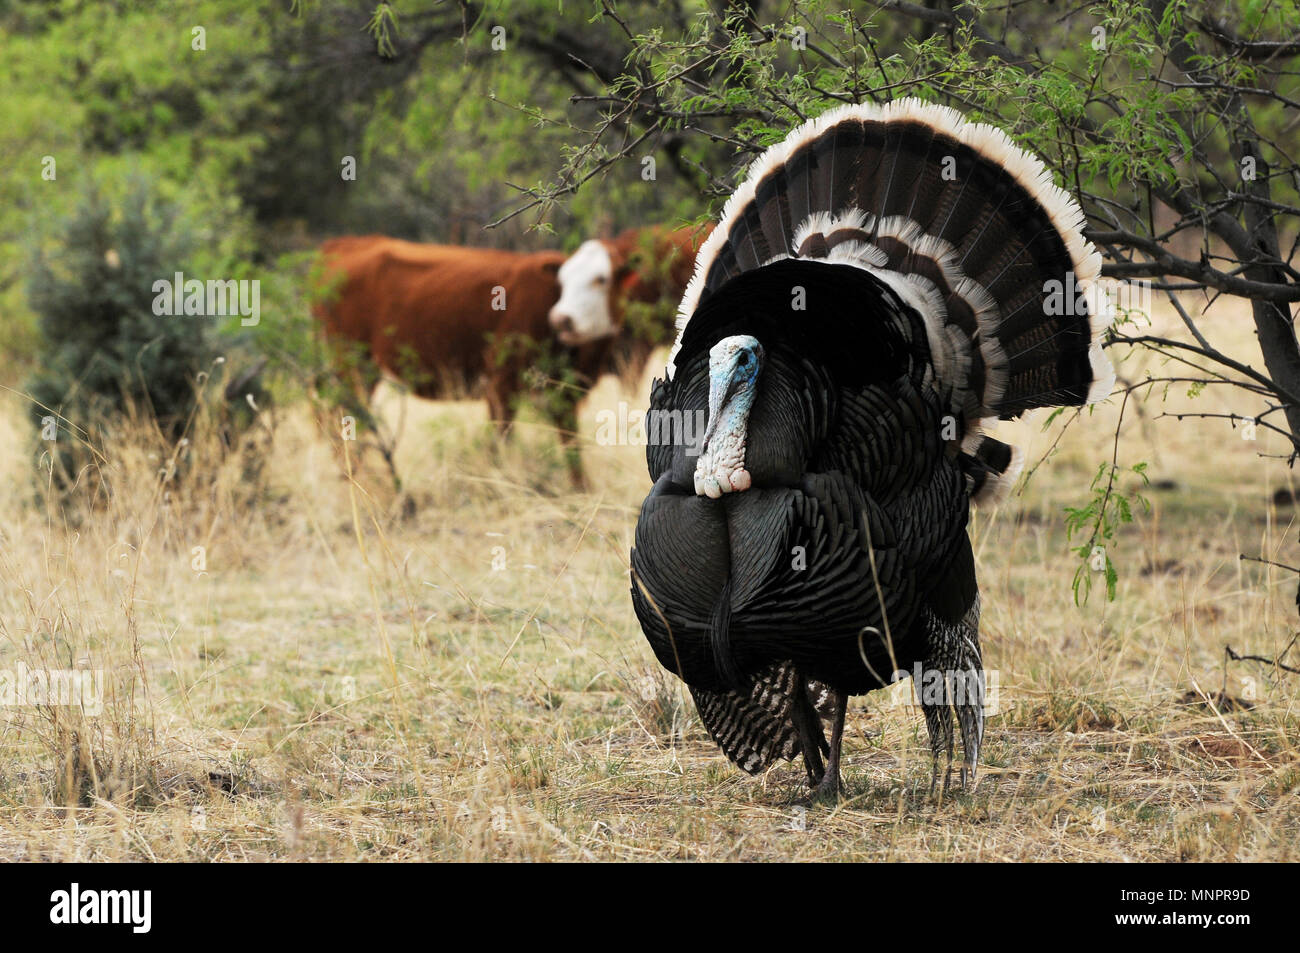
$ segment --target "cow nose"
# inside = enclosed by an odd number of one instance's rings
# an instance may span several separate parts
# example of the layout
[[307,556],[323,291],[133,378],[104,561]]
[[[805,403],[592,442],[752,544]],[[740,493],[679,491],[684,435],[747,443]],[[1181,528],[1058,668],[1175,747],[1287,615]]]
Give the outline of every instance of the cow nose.
[[570,315],[562,313],[552,312],[549,317],[552,328],[557,332],[563,334],[573,333],[574,327],[573,319]]

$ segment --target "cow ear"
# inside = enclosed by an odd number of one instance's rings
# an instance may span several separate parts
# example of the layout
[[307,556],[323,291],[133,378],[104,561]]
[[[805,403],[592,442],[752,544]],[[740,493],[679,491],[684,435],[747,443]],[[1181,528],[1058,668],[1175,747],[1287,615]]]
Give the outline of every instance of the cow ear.
[[545,273],[553,275],[558,275],[562,262],[547,262],[542,265],[542,269]]
[[640,271],[651,257],[651,253],[645,248],[639,246],[628,255],[625,265],[625,267]]
[[630,268],[624,268],[616,277],[616,284],[621,294],[630,294],[640,281],[640,275],[634,270]]
[[635,275],[638,271],[641,263],[641,256],[635,253],[623,257],[614,269],[613,274],[613,279],[617,282],[622,281],[631,275]]

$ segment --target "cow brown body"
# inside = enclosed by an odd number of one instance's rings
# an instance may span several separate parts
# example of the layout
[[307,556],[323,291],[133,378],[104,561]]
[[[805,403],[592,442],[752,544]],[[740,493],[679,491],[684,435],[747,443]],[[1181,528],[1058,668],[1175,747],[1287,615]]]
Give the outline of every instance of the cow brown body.
[[359,344],[373,364],[403,381],[423,398],[440,398],[475,389],[482,380],[492,420],[504,431],[513,417],[515,398],[523,386],[523,373],[535,355],[531,346],[551,341],[547,313],[559,296],[555,274],[564,256],[554,252],[520,253],[490,249],[420,244],[377,236],[337,238],[322,245],[328,282],[338,282],[336,294],[316,312],[329,335]]

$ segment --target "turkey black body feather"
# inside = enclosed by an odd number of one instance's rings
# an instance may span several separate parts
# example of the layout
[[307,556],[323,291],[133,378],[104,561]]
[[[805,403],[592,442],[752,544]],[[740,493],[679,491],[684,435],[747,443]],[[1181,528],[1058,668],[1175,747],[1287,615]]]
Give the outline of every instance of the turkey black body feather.
[[[1015,416],[1032,407],[1081,404],[1110,392],[1109,367],[1099,347],[1107,316],[1096,290],[1099,261],[1080,234],[1082,216],[1039,163],[990,127],[969,124],[948,109],[906,99],[886,107],[848,106],[803,126],[757,162],[697,258],[667,376],[652,388],[647,433],[665,435],[646,450],[652,489],[641,508],[631,560],[636,614],[659,662],[689,685],[705,726],[729,757],[748,772],[802,754],[812,783],[834,791],[847,696],[885,687],[906,673],[934,674],[938,695],[922,701],[936,759],[953,751],[952,711],[956,710],[964,747],[963,778],[975,765],[982,736],[983,673],[978,638],[979,595],[966,527],[971,499],[995,498],[1017,475],[1019,453],[983,432],[985,418]],[[660,421],[706,418],[702,440]],[[832,721],[831,745],[825,743],[821,718]]]

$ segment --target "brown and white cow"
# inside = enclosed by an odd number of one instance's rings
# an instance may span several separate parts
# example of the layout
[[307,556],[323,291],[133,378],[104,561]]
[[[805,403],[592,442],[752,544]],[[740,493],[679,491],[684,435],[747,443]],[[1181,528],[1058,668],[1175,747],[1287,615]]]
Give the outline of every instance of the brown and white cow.
[[[611,338],[610,359],[631,376],[639,376],[653,349],[674,340],[673,316],[692,273],[697,250],[708,235],[709,228],[693,226],[674,229],[659,227],[630,229],[611,239],[592,239],[581,244],[559,270],[560,298],[550,310],[550,323],[558,338],[568,344]],[[639,305],[658,305],[651,323],[629,321],[629,314]]]
[[[525,373],[543,350],[555,346],[547,314],[559,297],[557,274],[565,256],[558,252],[521,253],[481,248],[420,244],[379,236],[337,238],[322,244],[325,280],[333,289],[315,311],[330,338],[357,344],[373,364],[407,384],[419,396],[433,399],[475,389],[481,380],[492,420],[503,434],[513,419],[517,395],[527,386]],[[583,482],[575,444],[577,399],[546,402],[567,452],[575,482]],[[592,383],[600,374],[606,346],[566,348],[571,366]],[[374,383],[357,376],[358,387],[366,389]]]
[[[623,370],[639,377],[653,348],[673,340],[672,319],[666,317],[662,327],[630,327],[625,320],[630,306],[668,301],[674,311],[693,269],[695,251],[708,233],[697,229],[630,229],[612,240],[587,242],[568,260],[559,252],[522,253],[470,247],[420,244],[377,235],[334,238],[322,244],[325,280],[331,291],[315,312],[330,337],[357,344],[375,366],[409,385],[418,396],[434,399],[473,389],[482,381],[490,416],[502,433],[508,429],[530,365],[557,340],[562,349],[558,356],[574,370],[579,385],[590,388],[603,372]],[[576,443],[578,390],[569,388],[545,404],[564,444],[575,485],[585,484]],[[608,291],[598,299],[576,294],[579,288],[601,285]],[[375,383],[356,373],[357,388],[367,390]],[[560,275],[569,274],[562,297]],[[575,318],[565,321],[571,303]],[[595,259],[595,276],[586,265]]]
[[547,315],[558,296],[557,272],[564,259],[559,252],[520,253],[493,249],[421,244],[379,236],[337,238],[322,245],[327,275],[337,270],[344,273],[337,297],[317,311],[328,333],[364,345],[367,355],[378,367],[408,384],[418,396],[433,399],[485,382],[490,417],[504,431],[513,417],[513,398],[523,386],[522,376],[533,356],[528,345],[551,338]]

